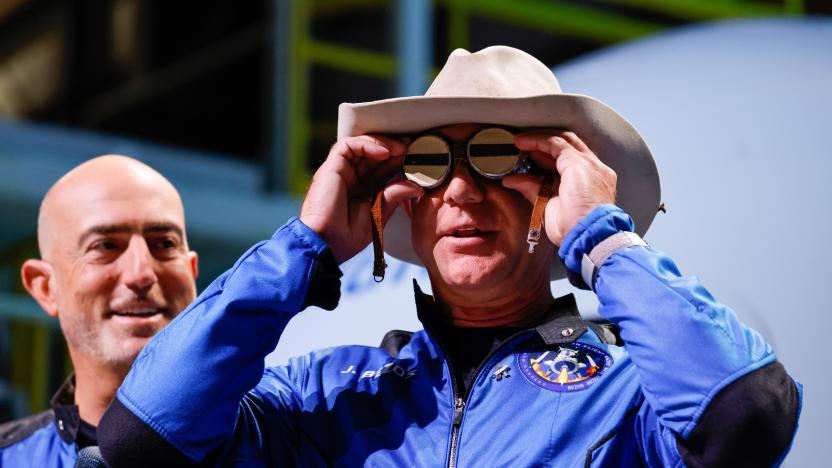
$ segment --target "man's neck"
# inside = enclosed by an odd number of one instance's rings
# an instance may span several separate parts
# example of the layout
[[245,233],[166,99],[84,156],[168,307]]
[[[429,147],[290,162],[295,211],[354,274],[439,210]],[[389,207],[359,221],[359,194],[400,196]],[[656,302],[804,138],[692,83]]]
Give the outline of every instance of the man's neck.
[[503,326],[520,327],[529,326],[540,321],[549,307],[554,301],[548,281],[543,281],[524,292],[506,297],[499,297],[487,298],[481,291],[470,294],[443,294],[435,291],[435,297],[440,310],[449,324],[456,327],[499,327]]
[[75,391],[75,402],[79,409],[80,419],[94,426],[98,426],[99,421],[110,404],[123,380],[124,376],[121,372],[116,372],[111,368],[100,364],[96,365],[90,363],[85,359],[73,359],[76,380]]

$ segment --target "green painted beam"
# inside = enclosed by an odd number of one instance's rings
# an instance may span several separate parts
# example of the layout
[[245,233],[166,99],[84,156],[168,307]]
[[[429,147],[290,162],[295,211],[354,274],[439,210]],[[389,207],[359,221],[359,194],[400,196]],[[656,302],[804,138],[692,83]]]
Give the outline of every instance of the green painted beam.
[[604,0],[608,3],[640,8],[673,16],[684,19],[696,21],[739,17],[793,14],[801,14],[803,10],[803,0],[786,0],[780,5],[746,1],[688,0]]
[[58,327],[58,323],[57,319],[48,316],[38,305],[34,300],[27,296],[0,292],[0,320],[12,320],[22,322],[46,325]]
[[465,2],[453,1],[447,2],[448,18],[448,34],[449,52],[458,48],[469,49],[469,14]]
[[805,13],[805,9],[804,0],[784,0],[784,10],[786,14],[801,15]]
[[31,373],[31,390],[28,395],[29,396],[30,412],[35,413],[45,410],[48,406],[49,398],[49,370],[51,365],[55,365],[58,363],[51,363],[49,358],[50,338],[50,329],[46,326],[35,326],[32,331],[33,345],[30,351],[31,363],[30,371]]
[[451,8],[464,8],[471,13],[498,21],[516,24],[520,26],[552,32],[562,35],[580,38],[600,43],[611,43],[633,39],[665,29],[666,25],[630,18],[619,14],[606,12],[588,7],[575,4],[556,1],[530,0],[439,0]]
[[316,40],[307,42],[306,47],[307,59],[316,64],[328,66],[339,70],[351,72],[362,75],[385,79],[392,79],[396,77],[397,71],[396,57],[391,54],[372,52],[365,50]]
[[[11,303],[19,311],[13,315],[16,319],[24,316],[24,320],[13,320],[11,324],[12,332],[12,359],[10,381],[12,386],[23,391],[28,404],[27,413],[35,413],[43,410],[48,406],[49,393],[49,376],[50,366],[58,364],[50,362],[49,355],[51,335],[53,326],[57,327],[57,320],[51,319],[53,323],[45,324],[40,319],[28,320],[24,314],[31,311],[26,309],[26,302],[12,296]],[[9,305],[7,301],[10,295],[6,294],[1,298],[3,306]],[[3,307],[0,318],[11,317],[4,313],[9,311]],[[16,307],[15,302],[19,302],[22,308]],[[42,316],[47,317],[45,313],[39,312]]]

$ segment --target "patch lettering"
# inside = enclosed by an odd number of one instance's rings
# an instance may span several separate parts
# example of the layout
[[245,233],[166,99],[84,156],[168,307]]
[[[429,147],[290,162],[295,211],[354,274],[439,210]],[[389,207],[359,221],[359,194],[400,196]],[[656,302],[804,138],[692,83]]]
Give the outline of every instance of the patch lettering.
[[365,370],[361,371],[354,365],[350,365],[345,369],[338,372],[340,374],[350,374],[354,375],[360,372],[359,379],[376,379],[386,374],[391,373],[398,377],[406,380],[411,378],[416,375],[416,370],[407,370],[394,362],[389,362],[377,370]]

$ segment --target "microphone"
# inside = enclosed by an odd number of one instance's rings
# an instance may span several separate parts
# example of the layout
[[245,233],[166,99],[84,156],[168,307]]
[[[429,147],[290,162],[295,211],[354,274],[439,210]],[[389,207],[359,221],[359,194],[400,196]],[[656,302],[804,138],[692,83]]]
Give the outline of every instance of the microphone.
[[107,466],[98,446],[88,446],[79,450],[78,457],[74,466],[76,468],[106,468]]

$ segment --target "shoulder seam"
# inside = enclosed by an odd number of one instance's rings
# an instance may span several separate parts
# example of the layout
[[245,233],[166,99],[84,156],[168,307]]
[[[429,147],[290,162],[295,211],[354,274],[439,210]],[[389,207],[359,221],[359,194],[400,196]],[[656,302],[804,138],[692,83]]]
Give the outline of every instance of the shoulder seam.
[[605,321],[601,322],[596,322],[585,320],[586,325],[591,329],[602,342],[609,345],[619,346],[624,346],[624,342],[621,339],[616,325],[610,322]]
[[400,330],[391,330],[386,333],[378,347],[379,348],[386,352],[393,358],[397,358],[401,349],[409,343],[415,332],[411,332]]
[[6,448],[19,442],[27,438],[42,428],[46,427],[54,421],[54,413],[51,409],[43,412],[32,415],[0,425],[0,448]]

